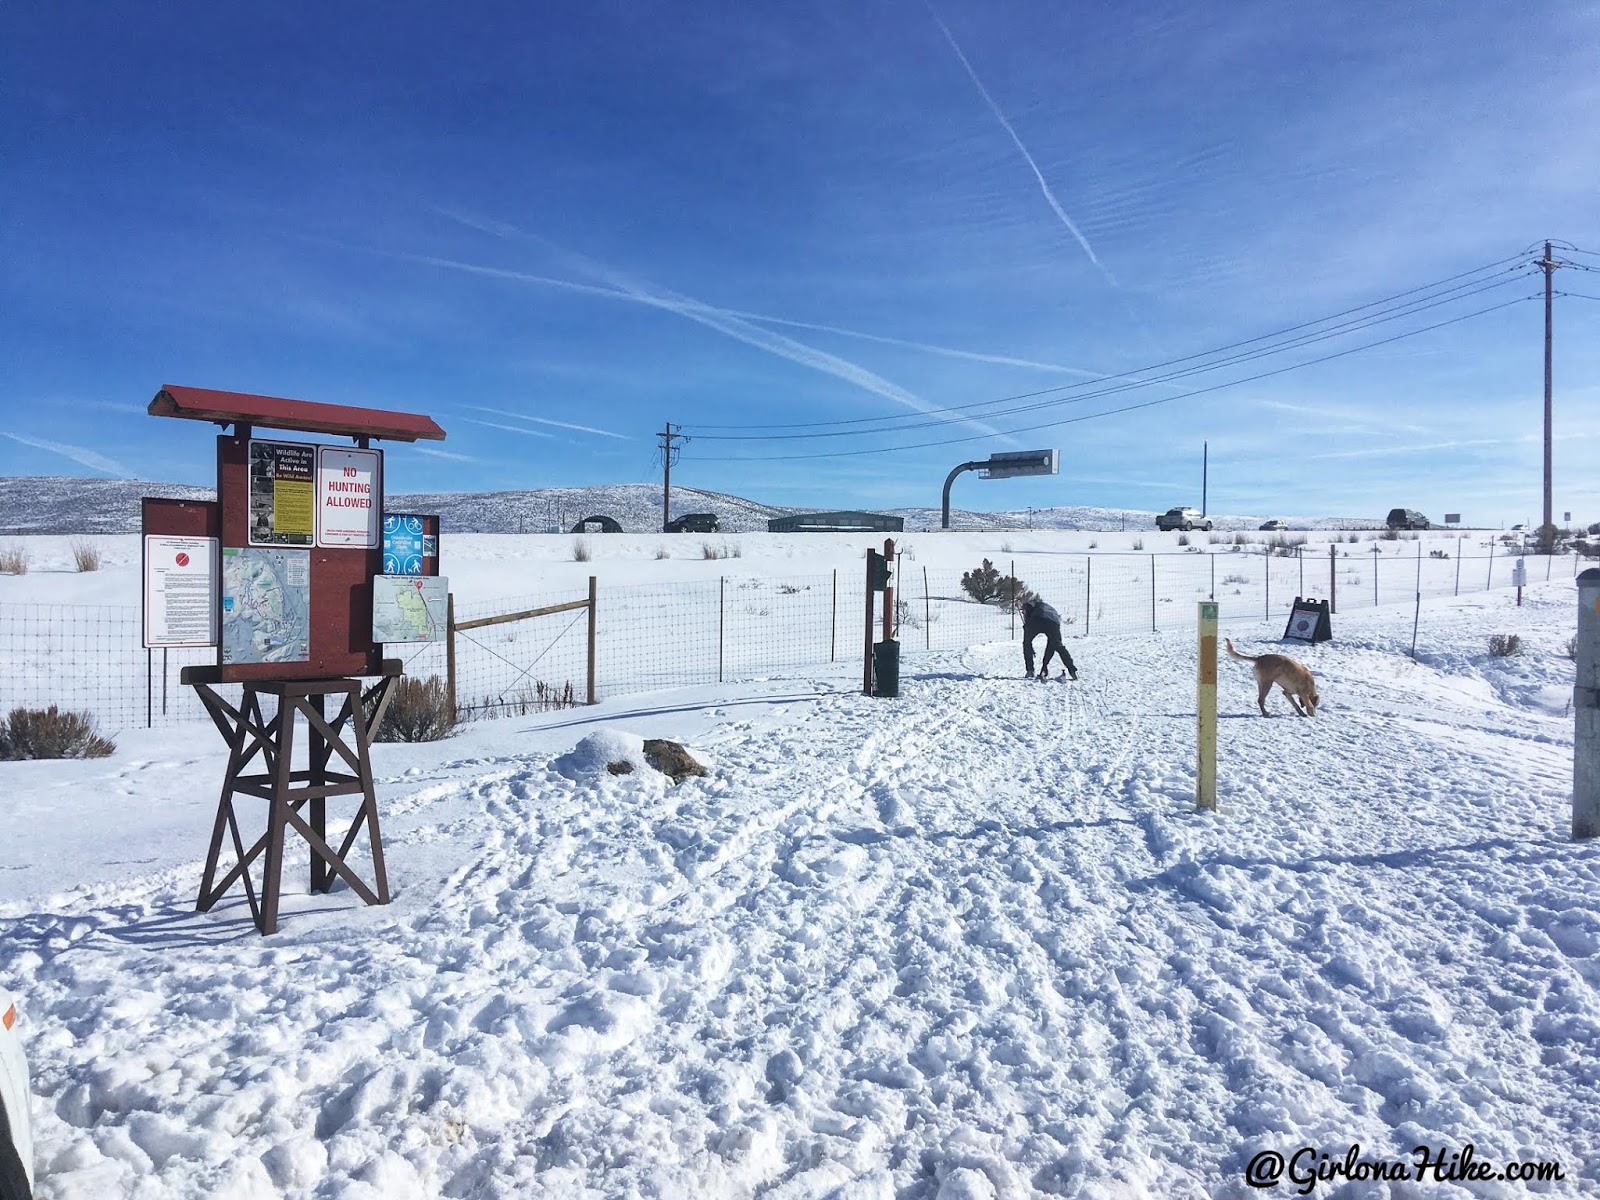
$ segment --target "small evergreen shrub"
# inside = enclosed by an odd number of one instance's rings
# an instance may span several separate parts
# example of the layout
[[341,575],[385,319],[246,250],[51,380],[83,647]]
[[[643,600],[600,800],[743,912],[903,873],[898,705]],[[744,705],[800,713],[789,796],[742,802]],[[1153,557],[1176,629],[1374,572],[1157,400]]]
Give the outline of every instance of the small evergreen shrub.
[[439,740],[449,735],[456,723],[456,715],[451,707],[446,687],[436,675],[425,680],[403,677],[397,680],[375,740],[387,742],[418,742]]
[[972,599],[981,604],[991,603],[999,595],[1000,573],[988,559],[983,559],[980,566],[964,573],[961,579],[961,587]]
[[1521,637],[1516,634],[1495,633],[1488,638],[1488,651],[1490,655],[1497,658],[1515,656],[1521,653]]
[[60,711],[56,705],[44,710],[15,708],[4,721],[0,721],[0,760],[99,758],[111,755],[115,748],[113,743],[96,732],[94,718],[87,714]]

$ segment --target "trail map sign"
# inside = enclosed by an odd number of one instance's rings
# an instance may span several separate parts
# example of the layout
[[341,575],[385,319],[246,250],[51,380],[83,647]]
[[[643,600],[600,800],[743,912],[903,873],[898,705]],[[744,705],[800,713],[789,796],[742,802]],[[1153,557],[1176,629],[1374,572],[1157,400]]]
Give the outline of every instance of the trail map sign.
[[382,567],[384,575],[436,575],[438,571],[438,539],[439,519],[437,515],[385,514],[383,518],[382,551]]
[[216,610],[218,543],[217,538],[145,535],[144,542],[144,647],[208,647],[217,643]]
[[378,547],[382,490],[382,459],[379,451],[321,446],[318,450],[317,488],[317,545],[323,547],[373,548]]
[[373,579],[373,641],[381,643],[423,643],[441,641],[446,633],[448,580],[439,576],[407,576],[385,575]]
[[305,550],[283,550],[227,547],[222,550],[221,659],[223,664],[306,662],[310,657],[310,552]]
[[283,545],[312,546],[315,540],[315,520],[314,489],[316,446],[304,443],[251,440],[248,447],[248,541],[251,546]]

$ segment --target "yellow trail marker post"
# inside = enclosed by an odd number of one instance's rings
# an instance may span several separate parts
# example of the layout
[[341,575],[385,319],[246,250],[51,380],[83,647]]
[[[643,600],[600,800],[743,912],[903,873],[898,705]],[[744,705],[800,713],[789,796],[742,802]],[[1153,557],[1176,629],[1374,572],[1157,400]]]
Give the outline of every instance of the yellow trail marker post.
[[1198,607],[1199,661],[1197,711],[1197,777],[1196,800],[1198,808],[1216,811],[1217,651],[1218,604],[1213,601],[1201,601]]

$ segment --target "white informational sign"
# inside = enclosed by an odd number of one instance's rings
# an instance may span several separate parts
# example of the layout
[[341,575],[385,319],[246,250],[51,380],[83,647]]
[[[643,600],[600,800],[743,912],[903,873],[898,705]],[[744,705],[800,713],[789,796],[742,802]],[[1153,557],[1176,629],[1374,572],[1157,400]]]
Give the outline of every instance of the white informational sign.
[[319,448],[316,485],[317,527],[316,544],[320,547],[375,548],[381,544],[382,451],[363,449],[344,449],[324,446]]
[[437,576],[404,576],[384,575],[373,578],[373,641],[383,643],[434,642],[443,640],[446,635],[448,595],[448,579]]
[[217,644],[217,538],[147,535],[144,540],[144,647],[208,646]]
[[1527,584],[1525,561],[1523,558],[1518,558],[1513,568],[1512,577],[1513,586],[1518,587],[1523,587]]

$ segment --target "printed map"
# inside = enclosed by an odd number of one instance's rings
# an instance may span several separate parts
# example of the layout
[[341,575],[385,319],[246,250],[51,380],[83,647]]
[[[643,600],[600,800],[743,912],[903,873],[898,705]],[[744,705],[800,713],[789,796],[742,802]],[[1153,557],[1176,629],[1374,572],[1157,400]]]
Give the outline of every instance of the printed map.
[[310,599],[309,594],[310,551],[225,547],[222,551],[222,660],[223,664],[301,662],[309,660]]
[[438,641],[444,638],[447,609],[448,580],[443,577],[376,576],[373,581],[373,641],[381,643]]

